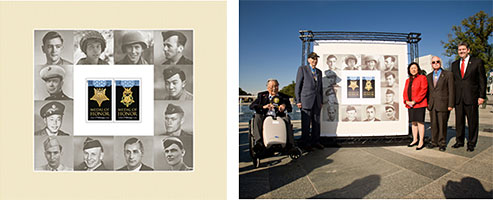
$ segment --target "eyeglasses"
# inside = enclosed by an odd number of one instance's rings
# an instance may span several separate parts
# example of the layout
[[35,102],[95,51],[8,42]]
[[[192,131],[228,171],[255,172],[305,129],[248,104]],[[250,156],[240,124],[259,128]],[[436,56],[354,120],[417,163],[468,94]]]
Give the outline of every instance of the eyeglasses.
[[432,61],[432,64],[439,64],[441,62],[439,61]]

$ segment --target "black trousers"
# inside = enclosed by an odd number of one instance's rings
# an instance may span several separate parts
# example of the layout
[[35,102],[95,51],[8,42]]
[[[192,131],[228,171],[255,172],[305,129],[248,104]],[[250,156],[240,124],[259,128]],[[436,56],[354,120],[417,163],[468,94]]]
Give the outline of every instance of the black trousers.
[[434,109],[430,111],[431,126],[431,143],[438,146],[442,147],[446,147],[447,146],[446,142],[447,134],[447,125],[450,113],[450,111],[443,111],[445,112],[436,111],[436,109]]
[[[317,143],[319,143],[320,135],[320,110],[316,111],[315,113],[313,109],[306,109],[302,108],[301,110],[302,130],[301,142],[305,145],[313,145]],[[310,129],[310,124],[311,126],[311,132]]]
[[471,147],[475,147],[477,142],[478,137],[479,113],[479,109],[478,111],[479,106],[477,104],[465,105],[462,101],[456,105],[455,110],[456,108],[456,142],[460,144],[464,144],[465,136],[465,118],[467,118],[469,131],[468,132],[469,138],[468,136],[468,141],[467,145]]
[[[254,117],[253,126],[253,135],[255,140],[255,144],[258,141],[262,141],[263,137],[262,136],[263,123],[265,119],[266,116],[262,114],[258,114],[256,113]],[[286,117],[281,117],[284,121],[286,125],[287,135],[287,146],[294,146],[294,136],[293,131],[291,125],[290,119],[288,115],[284,116]]]

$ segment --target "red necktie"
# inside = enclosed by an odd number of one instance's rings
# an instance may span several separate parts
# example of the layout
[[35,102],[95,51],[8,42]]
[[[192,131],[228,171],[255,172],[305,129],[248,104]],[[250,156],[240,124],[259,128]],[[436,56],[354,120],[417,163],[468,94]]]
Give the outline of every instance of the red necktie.
[[462,79],[464,76],[465,62],[464,64],[465,59],[462,59],[461,68],[461,75]]

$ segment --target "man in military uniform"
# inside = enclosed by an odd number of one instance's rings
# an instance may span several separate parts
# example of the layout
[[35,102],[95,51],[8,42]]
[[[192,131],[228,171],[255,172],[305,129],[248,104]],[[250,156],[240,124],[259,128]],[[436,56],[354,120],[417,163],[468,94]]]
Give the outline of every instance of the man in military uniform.
[[396,79],[396,75],[393,73],[389,71],[387,72],[385,72],[384,75],[385,79],[387,82],[387,86],[390,87],[396,87],[395,83]]
[[60,159],[62,155],[62,147],[56,137],[49,137],[43,142],[44,148],[44,154],[46,159],[48,163],[40,168],[35,169],[37,170],[54,171],[72,171],[73,169],[64,165],[60,163]]
[[356,65],[357,63],[357,59],[354,55],[350,55],[345,58],[345,62],[347,66],[347,67],[344,68],[344,70],[357,70],[360,68]]
[[164,69],[163,74],[165,85],[166,92],[164,100],[193,100],[193,95],[185,89],[185,87],[187,83],[185,73],[181,70],[175,67],[172,67]]
[[84,33],[80,41],[80,48],[82,51],[86,56],[78,61],[76,65],[108,65],[109,63],[101,59],[100,56],[105,50],[106,46],[106,42],[102,34],[97,31],[86,31],[88,32]]
[[94,171],[107,170],[103,163],[104,151],[103,147],[99,141],[100,140],[95,140],[89,137],[87,137],[83,145],[83,151],[84,155],[83,157],[84,161],[75,168],[75,170],[84,171]]
[[384,104],[386,104],[390,105],[394,108],[395,114],[397,117],[399,114],[399,103],[395,101],[394,102],[395,92],[391,89],[387,89],[385,95],[385,100]]
[[45,126],[44,128],[35,132],[35,136],[69,136],[69,134],[61,130],[60,129],[62,125],[65,106],[58,102],[54,101],[46,104],[41,108],[40,112],[40,116],[43,118]]
[[60,66],[54,65],[50,65],[45,67],[40,70],[40,75],[43,81],[45,82],[47,91],[48,92],[50,96],[47,97],[43,100],[74,100],[63,93],[62,89],[64,82],[65,70]]
[[192,170],[192,168],[187,166],[184,162],[183,159],[187,151],[184,149],[183,144],[178,138],[174,137],[166,137],[163,141],[163,151],[167,164],[169,164],[171,168],[171,170],[176,171],[187,171]]
[[63,39],[61,35],[57,32],[53,31],[49,31],[43,36],[42,41],[43,41],[42,50],[45,55],[46,59],[46,64],[44,65],[72,65],[72,63],[62,58],[60,54],[63,50]]
[[385,67],[384,71],[397,71],[397,66],[395,66],[395,64],[396,58],[394,56],[386,55],[388,56],[384,56],[384,61]]
[[140,32],[136,31],[131,31],[133,32],[129,32],[125,33],[122,39],[122,43],[121,47],[123,52],[126,54],[124,58],[116,62],[116,64],[127,64],[142,65],[146,65],[149,63],[142,57],[143,51],[147,48],[147,44],[144,37]]
[[365,58],[365,62],[366,66],[362,69],[365,70],[378,70],[378,63],[377,59],[373,56],[369,55],[371,56],[366,56]]
[[357,112],[356,108],[353,106],[347,106],[346,109],[346,118],[345,118],[341,121],[349,122],[360,121],[360,120],[357,116],[358,113]]
[[396,116],[396,112],[394,107],[391,105],[386,105],[385,108],[385,114],[388,120],[395,121],[398,119],[394,116]]
[[127,165],[120,168],[118,171],[151,171],[154,170],[150,167],[142,163],[142,159],[144,154],[144,148],[141,140],[140,140],[136,138],[130,138],[125,141],[124,146],[124,154]]
[[192,60],[191,60],[187,58],[182,54],[186,44],[187,40],[186,36],[182,33],[178,31],[169,31],[165,32],[161,32],[163,39],[164,53],[166,60],[163,64],[164,65],[189,65],[193,64]]

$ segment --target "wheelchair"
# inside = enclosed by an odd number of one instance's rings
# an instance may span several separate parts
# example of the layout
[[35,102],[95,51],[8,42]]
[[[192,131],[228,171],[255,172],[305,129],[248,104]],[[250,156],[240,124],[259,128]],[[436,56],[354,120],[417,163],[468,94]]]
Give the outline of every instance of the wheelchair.
[[258,168],[260,164],[260,159],[280,155],[288,155],[293,160],[298,159],[302,154],[302,150],[295,145],[294,140],[290,149],[287,144],[288,131],[290,131],[285,129],[289,126],[292,132],[293,128],[292,124],[290,124],[287,127],[285,122],[281,117],[276,117],[276,115],[271,115],[267,114],[263,122],[262,137],[263,146],[259,149],[255,147],[255,139],[253,133],[253,127],[254,125],[255,113],[249,121],[249,129],[248,133],[249,143],[249,149],[253,164],[254,168]]

